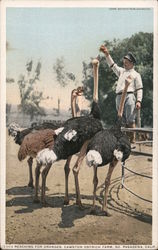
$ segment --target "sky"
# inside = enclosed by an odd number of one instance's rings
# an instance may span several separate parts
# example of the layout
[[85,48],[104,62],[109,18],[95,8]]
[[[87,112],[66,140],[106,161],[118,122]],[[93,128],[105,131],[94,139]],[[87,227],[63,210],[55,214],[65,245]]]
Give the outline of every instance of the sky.
[[66,70],[75,74],[76,78],[76,85],[82,85],[82,61],[90,62],[91,58],[94,58],[98,55],[100,46],[104,40],[123,39],[129,37],[138,32],[153,32],[153,9],[138,8],[128,9],[90,7],[84,8],[79,7],[75,8],[61,8],[53,7],[45,8],[7,7],[6,12],[6,40],[9,42],[10,48],[7,52],[7,76],[15,79],[15,83],[7,84],[7,103],[18,104],[20,101],[17,81],[21,73],[26,74],[26,62],[31,59],[34,61],[33,70],[39,59],[42,64],[40,79],[37,85],[39,89],[43,91],[44,96],[49,95],[50,99],[43,102],[43,105],[49,107],[57,107],[57,101],[58,97],[62,99],[61,104],[62,108],[70,106],[70,93],[75,84],[71,84],[62,90],[56,80],[53,68],[57,58],[63,57],[66,65]]

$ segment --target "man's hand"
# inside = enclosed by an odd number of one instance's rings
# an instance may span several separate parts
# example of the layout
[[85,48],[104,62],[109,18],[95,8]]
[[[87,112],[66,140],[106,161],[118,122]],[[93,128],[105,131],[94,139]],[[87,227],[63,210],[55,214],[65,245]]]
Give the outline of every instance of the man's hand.
[[106,47],[103,45],[101,45],[100,50],[101,51],[107,56],[109,55],[109,53],[107,47]]
[[137,101],[136,104],[136,108],[137,110],[141,109],[141,102]]

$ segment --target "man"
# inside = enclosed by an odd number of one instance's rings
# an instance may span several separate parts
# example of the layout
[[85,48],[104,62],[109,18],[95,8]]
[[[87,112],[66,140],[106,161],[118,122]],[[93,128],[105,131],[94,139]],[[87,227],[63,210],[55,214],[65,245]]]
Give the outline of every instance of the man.
[[[129,77],[132,78],[130,85],[129,85],[125,101],[123,116],[124,119],[127,127],[131,128],[135,128],[136,110],[140,109],[141,107],[142,98],[143,94],[143,86],[141,77],[139,73],[134,70],[134,64],[136,63],[136,59],[130,51],[123,59],[123,64],[124,68],[118,66],[113,60],[109,53],[107,48],[103,45],[100,47],[100,51],[102,51],[105,55],[108,66],[110,67],[117,76],[118,78],[116,89],[116,109],[118,110],[120,102],[122,92],[124,88],[126,79]],[[135,139],[135,133],[133,133],[130,139],[131,139],[131,143],[134,143]]]

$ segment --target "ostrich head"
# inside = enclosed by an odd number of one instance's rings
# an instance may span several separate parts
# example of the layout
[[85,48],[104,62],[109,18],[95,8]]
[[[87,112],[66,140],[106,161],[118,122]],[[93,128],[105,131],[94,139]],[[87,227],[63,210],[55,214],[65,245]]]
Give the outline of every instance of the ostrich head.
[[18,124],[14,122],[10,124],[8,128],[8,132],[9,136],[11,136],[15,138],[18,132],[22,130],[21,129],[19,125],[20,124]]
[[82,86],[79,86],[77,89],[73,89],[71,95],[72,95],[72,99],[77,98],[75,97],[79,96],[83,95],[84,89]]
[[79,86],[77,89],[77,95],[80,96],[82,95],[84,91],[84,87],[83,86]]
[[83,96],[84,88],[79,86],[77,89],[72,90],[71,95],[71,105],[72,115],[73,117],[77,117],[76,104],[77,97],[80,97],[82,94]]
[[92,64],[95,66],[99,66],[99,62],[98,58],[95,58],[92,60]]

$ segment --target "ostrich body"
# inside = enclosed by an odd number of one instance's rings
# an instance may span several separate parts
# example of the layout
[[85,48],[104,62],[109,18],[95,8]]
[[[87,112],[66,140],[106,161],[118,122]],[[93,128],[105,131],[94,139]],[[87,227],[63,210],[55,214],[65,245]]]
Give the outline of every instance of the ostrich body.
[[50,148],[53,146],[56,135],[55,131],[51,129],[42,129],[44,130],[40,130],[33,132],[32,132],[25,136],[19,149],[18,153],[18,157],[19,161],[21,161],[25,159],[28,156],[35,158],[38,152],[43,149],[46,148]]
[[[45,148],[52,148],[58,132],[58,128],[56,124],[47,122],[46,123],[22,130],[20,128],[18,124],[13,123],[9,125],[8,132],[10,136],[11,134],[14,138],[15,143],[20,145],[20,147],[18,153],[18,157],[19,161],[20,161],[24,160],[28,155],[29,157],[28,161],[29,169],[29,181],[28,186],[33,187],[33,176],[32,172],[33,158],[35,158],[36,157],[38,152]],[[71,101],[72,115],[74,116],[76,115],[75,106],[76,98],[81,95],[83,91],[83,87],[77,87],[79,88],[73,90],[71,93]],[[67,175],[66,172],[68,171],[70,162],[71,159],[68,159],[65,165],[65,175]],[[60,126],[64,124],[59,122]],[[67,178],[66,181],[68,182]]]
[[[58,135],[53,148],[53,151],[56,155],[58,160],[62,159],[66,159],[70,156],[75,154],[79,152],[84,142],[92,138],[96,133],[102,129],[102,126],[100,120],[96,119],[92,116],[83,117],[85,116],[81,117],[77,117],[73,119],[68,120],[64,125],[64,128],[62,132]],[[67,132],[68,133],[72,134],[73,137],[69,140],[66,136]]]
[[[35,200],[39,199],[38,198],[38,188],[39,178],[38,178],[41,166],[46,165],[42,172],[42,183],[41,202],[46,205],[45,194],[45,190],[46,178],[49,171],[53,163],[62,159],[66,159],[70,156],[79,152],[79,156],[73,168],[74,178],[75,176],[76,198],[76,203],[80,206],[82,206],[80,196],[79,186],[78,179],[78,174],[81,163],[86,153],[87,146],[89,141],[96,133],[102,129],[102,125],[100,119],[100,114],[97,101],[98,101],[98,85],[97,74],[95,74],[94,83],[94,89],[92,109],[90,114],[86,116],[78,117],[69,119],[64,125],[62,132],[58,135],[52,150],[46,149],[39,152],[36,159],[38,164],[37,167],[37,171]],[[94,60],[93,67],[95,71],[97,71],[99,60]]]
[[119,160],[123,163],[125,162],[125,161],[129,156],[131,152],[131,148],[130,143],[128,138],[121,130],[121,121],[126,92],[128,87],[130,83],[130,77],[126,79],[126,84],[124,90],[122,94],[120,105],[118,113],[118,118],[119,118],[117,122],[112,128],[103,130],[97,133],[90,141],[87,148],[87,153],[86,157],[87,163],[89,166],[93,166],[94,170],[94,174],[93,183],[94,187],[93,194],[93,205],[90,212],[94,213],[96,212],[95,207],[96,195],[96,191],[98,183],[97,172],[97,168],[105,165],[109,164],[109,168],[106,179],[105,180],[105,189],[104,198],[103,202],[102,209],[103,214],[107,215],[107,202],[108,190],[110,183],[112,173]]
[[93,182],[94,186],[93,197],[93,203],[92,212],[95,211],[96,190],[98,183],[97,172],[97,168],[100,167],[104,166],[110,163],[108,173],[105,182],[105,191],[103,204],[102,209],[103,213],[107,214],[107,200],[108,190],[110,183],[111,176],[114,169],[119,160],[124,163],[127,158],[128,158],[131,152],[131,148],[130,143],[127,136],[123,133],[122,133],[120,128],[116,127],[118,128],[113,128],[108,130],[104,130],[97,133],[90,142],[87,149],[87,153],[86,157],[87,163],[89,166],[93,166],[94,170],[94,177]]
[[[90,141],[87,148],[87,155],[90,150],[94,150],[94,159],[93,156],[90,160],[90,154],[93,155],[93,152],[89,153],[88,161],[89,165],[94,164],[98,166],[98,167],[106,165],[114,159],[114,157],[120,159],[124,162],[129,156],[130,152],[130,144],[128,140],[128,137],[121,131],[121,127],[117,126],[109,129],[105,129],[97,133]],[[95,151],[98,152],[98,161],[95,155]],[[119,152],[123,152],[121,153],[119,155]]]
[[54,130],[58,127],[52,123],[45,123],[30,128],[22,129],[20,127],[17,123],[11,123],[8,128],[8,134],[13,137],[16,144],[20,145],[18,156],[19,161],[25,160],[24,159],[28,156],[29,156],[28,160],[27,160],[29,168],[29,181],[28,186],[33,188],[33,176],[32,172],[33,158],[36,156],[37,152],[41,150],[43,144],[47,144],[46,139],[45,137],[45,141],[39,143],[39,138],[44,140],[44,136],[48,137],[48,132],[50,136],[51,139],[53,135],[54,137]]
[[[58,135],[55,141],[54,145],[53,150],[45,149],[38,153],[37,158],[37,176],[40,171],[41,166],[44,165],[46,166],[42,172],[42,185],[41,202],[46,205],[45,196],[45,189],[46,177],[53,163],[62,159],[66,159],[71,156],[79,152],[80,152],[78,159],[73,169],[75,175],[75,168],[78,174],[78,167],[81,163],[81,162],[85,155],[87,146],[89,141],[96,133],[102,129],[102,126],[100,120],[93,117],[90,115],[86,117],[78,117],[69,120],[65,123],[63,131]],[[77,198],[76,203],[81,205],[80,194],[79,195],[78,175],[76,174],[75,178],[77,193]],[[38,200],[38,183],[35,188],[36,190],[35,200]],[[39,182],[38,177],[37,178],[37,183]],[[68,137],[70,134],[70,138]]]

